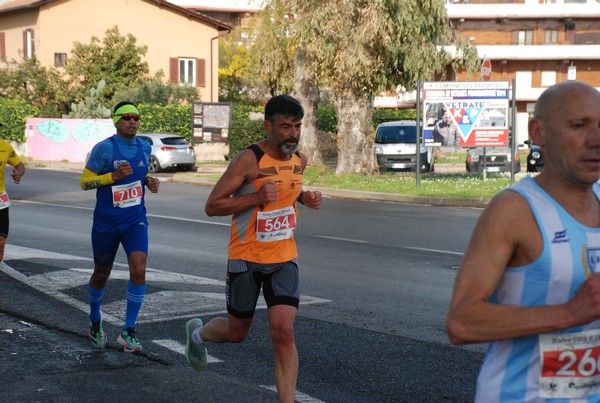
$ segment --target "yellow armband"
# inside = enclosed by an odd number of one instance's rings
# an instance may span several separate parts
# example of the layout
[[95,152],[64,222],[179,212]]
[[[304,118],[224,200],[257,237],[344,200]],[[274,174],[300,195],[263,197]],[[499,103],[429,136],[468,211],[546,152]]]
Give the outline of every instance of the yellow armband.
[[97,174],[86,167],[84,170],[80,180],[80,185],[83,190],[88,190],[95,189],[101,186],[113,184],[114,182],[111,172],[101,175]]

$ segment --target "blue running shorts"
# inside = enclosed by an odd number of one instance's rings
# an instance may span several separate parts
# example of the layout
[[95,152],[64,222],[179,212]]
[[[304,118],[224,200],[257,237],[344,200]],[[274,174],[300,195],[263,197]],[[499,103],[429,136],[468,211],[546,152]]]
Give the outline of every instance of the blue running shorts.
[[148,255],[148,245],[149,241],[148,234],[148,225],[144,222],[140,222],[123,231],[110,232],[105,233],[92,230],[92,243],[94,263],[101,266],[108,266],[113,264],[120,244],[122,244],[127,256],[134,252],[140,251]]

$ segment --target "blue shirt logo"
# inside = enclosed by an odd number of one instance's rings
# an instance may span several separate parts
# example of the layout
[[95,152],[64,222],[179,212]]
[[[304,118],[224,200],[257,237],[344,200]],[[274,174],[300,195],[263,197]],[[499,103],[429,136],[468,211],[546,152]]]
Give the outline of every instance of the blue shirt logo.
[[559,231],[555,232],[553,240],[550,242],[555,243],[562,243],[569,242],[569,238],[568,240],[566,233],[566,230],[562,230],[564,231]]

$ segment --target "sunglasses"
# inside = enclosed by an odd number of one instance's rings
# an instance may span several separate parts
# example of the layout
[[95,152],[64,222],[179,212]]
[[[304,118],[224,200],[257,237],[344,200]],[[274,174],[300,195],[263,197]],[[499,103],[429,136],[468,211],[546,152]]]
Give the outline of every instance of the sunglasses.
[[123,114],[121,115],[120,115],[122,119],[126,121],[130,121],[132,119],[137,122],[138,121],[140,120],[140,115],[136,114]]

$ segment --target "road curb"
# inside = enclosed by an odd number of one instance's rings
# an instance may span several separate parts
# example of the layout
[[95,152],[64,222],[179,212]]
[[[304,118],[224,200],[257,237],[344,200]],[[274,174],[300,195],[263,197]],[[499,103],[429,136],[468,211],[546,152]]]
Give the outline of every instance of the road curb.
[[425,196],[416,196],[388,193],[372,192],[352,190],[314,187],[310,187],[310,190],[319,190],[323,195],[331,197],[356,199],[378,201],[394,202],[412,204],[423,204],[437,206],[472,207],[485,207],[489,202],[490,198],[440,198]]
[[[463,207],[484,208],[492,198],[443,198],[424,196],[417,196],[389,193],[373,192],[354,190],[341,189],[307,186],[307,189],[320,191],[324,196],[337,198],[341,198],[365,200],[402,203],[411,204],[422,204],[436,206]],[[183,183],[207,186],[213,186],[217,181],[217,179],[200,177],[183,173],[176,173],[173,177],[172,181],[178,183]]]

